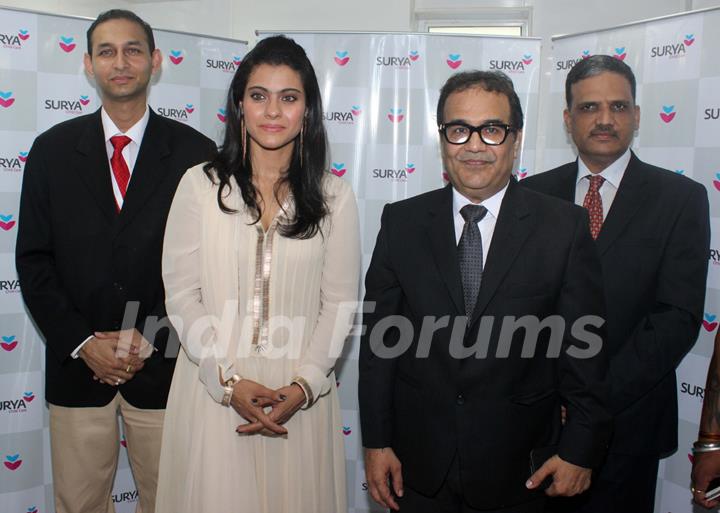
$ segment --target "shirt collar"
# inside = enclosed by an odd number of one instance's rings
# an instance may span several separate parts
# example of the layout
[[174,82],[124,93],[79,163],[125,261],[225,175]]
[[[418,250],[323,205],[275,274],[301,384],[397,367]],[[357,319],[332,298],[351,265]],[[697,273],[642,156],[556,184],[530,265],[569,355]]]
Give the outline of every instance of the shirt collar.
[[[499,191],[489,198],[488,198],[480,203],[487,209],[489,214],[493,216],[496,220],[498,217],[500,208],[505,194],[509,184],[509,180],[508,183]],[[452,188],[453,196],[453,212],[454,216],[458,216],[462,207],[469,204],[475,204],[460,193],[454,188],[454,187]]]
[[124,133],[118,128],[107,113],[103,106],[101,109],[101,117],[104,134],[104,138],[106,142],[110,141],[110,138],[117,135],[127,135],[135,144],[140,145],[149,120],[149,109],[147,105],[145,111],[142,117],[131,127]]
[[[617,189],[623,177],[631,157],[631,152],[629,147],[624,154],[599,173],[595,174],[603,177],[608,182]],[[576,184],[588,175],[592,174],[583,161],[581,157],[578,157],[578,174],[576,180]]]

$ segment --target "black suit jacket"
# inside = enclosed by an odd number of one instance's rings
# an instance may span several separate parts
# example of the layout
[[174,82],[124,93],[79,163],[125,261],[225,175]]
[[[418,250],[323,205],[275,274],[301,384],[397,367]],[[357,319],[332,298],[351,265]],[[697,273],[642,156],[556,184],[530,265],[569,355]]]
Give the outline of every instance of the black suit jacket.
[[[672,172],[642,162],[633,153],[596,243],[601,257],[608,317],[609,383],[611,389],[610,406],[615,418],[614,435],[609,451],[625,454],[663,455],[677,448],[677,393],[675,369],[695,341],[702,321],[710,240],[708,199],[705,188],[701,184]],[[522,185],[573,202],[578,168],[576,161],[523,180]]]
[[[576,319],[586,315],[604,316],[599,260],[587,227],[587,216],[582,209],[520,187],[511,180],[501,207],[486,263],[475,312],[468,330],[459,327],[459,342],[450,342],[454,322],[465,314],[452,213],[452,189],[448,187],[386,206],[366,281],[366,330],[361,342],[359,392],[363,446],[371,448],[392,447],[401,461],[405,484],[422,493],[432,495],[440,488],[455,454],[460,460],[464,493],[471,506],[478,509],[494,509],[535,499],[538,493],[526,490],[531,450],[558,444],[561,458],[589,468],[601,460],[608,435],[609,416],[604,407],[605,394],[600,382],[606,368],[603,351],[583,360],[568,356],[568,347],[588,349],[588,345],[569,334]],[[533,356],[522,356],[524,330],[515,331],[507,358],[497,354],[503,318],[531,315],[542,319],[560,314],[569,328],[561,334],[560,358],[546,358],[550,330],[543,330]],[[477,339],[488,348],[486,356],[455,358],[450,347],[471,346]],[[397,342],[411,346],[399,356],[384,358],[370,345],[392,346]],[[383,319],[394,314],[404,317],[412,330],[385,329]],[[560,400],[568,403],[568,424],[560,435]],[[425,318],[439,323],[433,334],[421,335]],[[603,343],[601,329],[594,334],[598,348]],[[490,332],[482,331],[487,322],[492,322]],[[430,341],[427,357],[421,354]]]
[[[16,261],[23,297],[30,313],[46,340],[46,398],[50,403],[63,406],[102,406],[111,401],[118,389],[93,380],[93,373],[81,359],[72,359],[70,355],[78,345],[95,331],[120,329],[127,302],[137,302],[138,314],[134,325],[142,331],[147,316],[166,317],[161,272],[161,252],[166,219],[177,184],[186,169],[211,157],[215,147],[212,141],[190,127],[159,116],[151,111],[121,212],[117,210],[112,190],[110,166],[107,156],[99,111],[58,124],[36,138],[29,154],[24,173],[20,206]],[[123,397],[138,408],[164,408],[175,360],[163,356],[169,330],[164,330],[152,341],[158,349],[133,379],[120,386]]]

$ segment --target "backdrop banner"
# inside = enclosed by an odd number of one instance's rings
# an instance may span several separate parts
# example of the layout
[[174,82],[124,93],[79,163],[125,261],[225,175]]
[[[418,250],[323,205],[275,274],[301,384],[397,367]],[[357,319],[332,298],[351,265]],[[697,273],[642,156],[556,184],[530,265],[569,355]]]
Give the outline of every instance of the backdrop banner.
[[545,139],[543,165],[538,169],[547,170],[574,159],[576,155],[563,125],[562,112],[565,107],[564,84],[568,72],[575,62],[594,54],[608,54],[631,65],[637,79],[637,103],[641,109],[641,121],[632,148],[641,159],[692,178],[705,186],[709,195],[712,235],[707,292],[703,324],[695,346],[678,367],[679,433],[679,450],[660,464],[655,513],[685,513],[706,511],[690,503],[691,442],[696,441],[706,376],[720,313],[720,96],[720,63],[716,56],[720,43],[720,9],[716,8],[640,22],[607,30],[553,38],[550,93],[544,97],[546,118],[541,121]]
[[[44,344],[24,309],[14,262],[20,190],[25,160],[34,139],[39,133],[64,120],[93,112],[100,107],[98,93],[83,71],[83,55],[86,51],[86,31],[92,20],[0,8],[0,462],[0,508],[3,512],[42,513],[54,511],[48,429],[48,412],[44,398]],[[223,132],[225,95],[234,72],[247,50],[245,42],[159,30],[154,30],[156,45],[163,54],[162,70],[152,86],[149,103],[157,113],[192,126],[219,142]],[[135,512],[137,494],[129,467],[124,437],[119,440],[120,458],[113,494],[117,513]]]
[[[325,122],[330,144],[331,172],[351,183],[358,200],[362,237],[363,271],[367,270],[379,228],[381,211],[386,203],[404,199],[443,186],[446,180],[441,161],[435,111],[441,86],[454,73],[475,69],[504,71],[512,78],[523,107],[526,128],[522,148],[514,169],[519,178],[533,170],[540,68],[540,39],[519,38],[377,33],[286,33],[305,48],[317,74],[323,98]],[[347,342],[343,356],[338,363],[337,374],[346,448],[349,512],[356,513],[371,511],[384,511],[373,505],[365,479],[357,399],[357,358],[359,347],[358,335],[354,335]],[[272,33],[259,32],[259,37],[266,37]]]

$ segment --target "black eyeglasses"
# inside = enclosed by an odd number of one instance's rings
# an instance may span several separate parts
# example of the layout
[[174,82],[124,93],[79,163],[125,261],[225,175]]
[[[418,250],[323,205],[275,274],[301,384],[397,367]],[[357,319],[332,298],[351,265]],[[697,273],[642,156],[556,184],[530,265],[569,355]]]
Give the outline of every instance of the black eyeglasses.
[[505,142],[509,133],[517,130],[510,125],[498,123],[489,123],[478,126],[472,126],[468,124],[460,122],[453,122],[439,125],[439,132],[442,133],[448,143],[458,145],[466,143],[471,137],[474,132],[478,133],[483,143],[494,146],[501,145]]

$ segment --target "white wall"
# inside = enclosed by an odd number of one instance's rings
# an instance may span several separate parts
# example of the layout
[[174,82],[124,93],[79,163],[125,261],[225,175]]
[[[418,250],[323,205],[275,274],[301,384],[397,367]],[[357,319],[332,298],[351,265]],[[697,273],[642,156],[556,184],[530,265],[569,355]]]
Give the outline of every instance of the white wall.
[[158,1],[138,0],[0,0],[0,4],[10,7],[94,18],[102,11],[112,8],[122,8],[132,10],[151,24],[155,28],[174,30],[245,40],[252,44],[255,40],[254,30],[332,30],[355,31],[409,31],[413,0],[199,0]]

